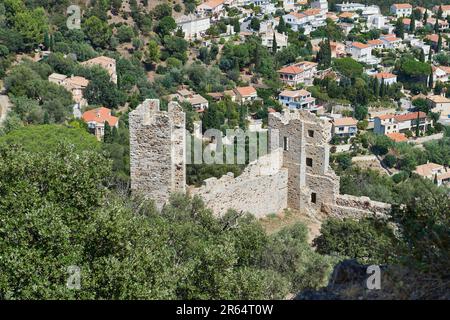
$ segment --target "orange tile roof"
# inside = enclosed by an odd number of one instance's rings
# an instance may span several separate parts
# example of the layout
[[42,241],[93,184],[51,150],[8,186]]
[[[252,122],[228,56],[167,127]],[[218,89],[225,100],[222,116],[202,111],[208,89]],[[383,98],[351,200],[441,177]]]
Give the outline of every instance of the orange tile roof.
[[342,118],[337,118],[333,120],[334,125],[337,126],[356,126],[357,124],[357,120],[351,117],[344,117]]
[[83,87],[87,87],[90,81],[85,78],[80,76],[73,76],[75,77],[66,78],[65,81],[67,84],[75,86]]
[[406,134],[394,132],[393,133],[389,133],[385,135],[390,138],[392,140],[396,142],[403,142],[408,141],[408,138],[404,135]]
[[416,173],[422,176],[429,176],[431,175],[433,170],[443,169],[443,166],[435,163],[429,162],[431,163],[421,164],[423,165],[418,165],[414,171]]
[[383,43],[383,41],[379,39],[375,39],[373,40],[369,40],[368,43],[370,45],[382,45]]
[[374,78],[375,77],[378,79],[385,79],[396,78],[397,76],[391,73],[387,72],[379,72],[381,73],[374,74]]
[[390,36],[392,37],[385,37],[382,39],[389,42],[400,41],[401,41],[401,39],[394,36]]
[[304,14],[308,16],[317,15],[321,13],[321,10],[319,9],[315,9],[311,8],[309,9],[308,9],[302,12],[304,13]]
[[382,115],[375,117],[381,119],[379,120],[384,120],[393,118],[396,117],[392,114],[385,114],[383,115]]
[[426,38],[427,39],[433,42],[436,42],[437,44],[439,37],[437,34],[430,34],[432,35],[427,35]]
[[362,42],[353,42],[352,45],[354,47],[361,49],[369,48],[369,45],[361,43]]
[[224,3],[224,0],[212,0],[205,2],[199,5],[204,5],[209,7],[211,8],[215,8],[220,5]]
[[82,118],[85,122],[91,122],[102,123],[102,124],[106,122],[111,126],[115,126],[116,125],[118,121],[118,117],[112,116],[111,114],[111,110],[107,108],[103,107],[102,107],[90,110],[83,113]]
[[311,94],[309,91],[302,89],[300,90],[285,90],[280,93],[280,95],[290,97],[294,97],[310,95]]
[[397,122],[401,122],[406,121],[417,119],[419,115],[419,118],[426,118],[426,114],[424,112],[420,111],[421,112],[413,112],[400,115],[397,115],[394,117]]
[[406,9],[411,8],[412,10],[412,5],[407,3],[400,3],[398,4],[393,4],[393,6],[397,9]]
[[278,70],[279,73],[298,74],[301,73],[304,71],[302,68],[292,65],[291,66],[287,66],[282,68],[283,69]]
[[356,15],[355,13],[351,12],[343,12],[338,16],[341,18],[351,18]]
[[251,86],[248,86],[244,87],[236,87],[236,91],[242,96],[249,96],[257,93],[255,88]]

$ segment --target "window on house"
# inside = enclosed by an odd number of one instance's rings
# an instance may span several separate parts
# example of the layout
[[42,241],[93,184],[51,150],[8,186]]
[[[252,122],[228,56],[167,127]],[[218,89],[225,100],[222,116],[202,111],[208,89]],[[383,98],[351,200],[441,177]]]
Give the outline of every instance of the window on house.
[[317,197],[316,193],[312,192],[311,195],[311,203],[317,203]]
[[285,151],[288,151],[289,149],[289,142],[288,137],[284,137],[283,142],[283,147]]
[[314,131],[312,130],[308,130],[308,136],[310,137],[314,137]]
[[313,163],[313,162],[312,158],[306,158],[306,165],[310,167],[312,167]]

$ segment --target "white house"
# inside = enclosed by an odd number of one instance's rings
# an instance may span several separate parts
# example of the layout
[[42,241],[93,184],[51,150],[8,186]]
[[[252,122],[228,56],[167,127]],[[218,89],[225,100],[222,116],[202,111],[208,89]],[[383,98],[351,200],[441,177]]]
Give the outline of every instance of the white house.
[[185,39],[189,40],[198,37],[202,37],[205,33],[211,26],[210,17],[205,17],[193,15],[186,16],[182,16],[176,20],[177,28],[181,28],[184,34]]
[[381,72],[373,75],[379,82],[380,84],[383,83],[386,85],[391,85],[397,82],[397,76],[391,73],[387,72]]
[[305,30],[304,34],[308,34],[312,31],[321,26],[327,25],[325,24],[326,17],[326,13],[324,13],[319,9],[308,9],[301,12],[291,12],[283,16],[285,23],[290,25],[292,30],[297,31],[302,28]]
[[234,91],[238,100],[241,104],[253,101],[257,99],[257,92],[255,88],[251,86],[248,86],[244,87],[235,87]]
[[196,10],[199,14],[203,15],[207,15],[212,17],[216,19],[220,18],[224,9],[224,0],[210,0],[208,1],[203,3],[197,6]]
[[353,42],[350,46],[348,50],[352,57],[354,59],[358,61],[365,62],[370,61],[372,58],[372,47],[367,44],[364,44],[360,42]]
[[440,119],[447,121],[450,121],[450,99],[447,98],[443,96],[438,95],[435,95],[427,97],[427,101],[431,108],[432,108],[431,111],[436,113],[440,113]]
[[281,104],[286,107],[290,109],[302,109],[310,111],[315,111],[317,108],[315,103],[316,99],[311,96],[311,93],[306,90],[303,89],[299,90],[284,90],[279,94],[278,99]]
[[280,80],[286,84],[291,86],[295,86],[301,83],[305,83],[310,84],[312,83],[313,79],[317,72],[317,63],[307,61],[303,61],[298,63],[286,66],[277,71],[280,77]]
[[336,8],[338,12],[353,12],[359,10],[364,10],[365,6],[365,5],[359,3],[355,3],[345,2],[344,3],[336,4]]
[[403,17],[410,16],[412,13],[412,5],[408,3],[401,3],[397,4],[392,4],[390,8],[390,12],[397,17]]
[[351,117],[345,117],[341,118],[337,118],[333,119],[332,124],[332,132],[333,136],[344,137],[352,137],[356,135],[357,133],[357,120]]
[[277,47],[277,51],[286,48],[288,44],[288,36],[285,34],[280,33],[274,30],[269,29],[265,32],[260,34],[262,42],[262,45],[270,49],[271,51],[273,48],[273,43],[274,33]]
[[442,9],[442,17],[445,18],[449,15],[450,15],[450,5],[440,5],[440,6],[434,6],[432,9],[433,13],[437,14],[439,10],[439,7]]

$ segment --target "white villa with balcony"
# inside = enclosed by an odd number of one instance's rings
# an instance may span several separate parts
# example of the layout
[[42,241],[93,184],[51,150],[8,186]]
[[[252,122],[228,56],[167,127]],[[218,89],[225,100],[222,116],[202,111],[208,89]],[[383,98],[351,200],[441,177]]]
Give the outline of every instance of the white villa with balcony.
[[311,96],[311,93],[306,90],[303,89],[299,90],[285,90],[280,93],[278,97],[279,102],[285,107],[292,109],[301,109],[311,111],[316,111],[318,108],[315,103],[316,99]]

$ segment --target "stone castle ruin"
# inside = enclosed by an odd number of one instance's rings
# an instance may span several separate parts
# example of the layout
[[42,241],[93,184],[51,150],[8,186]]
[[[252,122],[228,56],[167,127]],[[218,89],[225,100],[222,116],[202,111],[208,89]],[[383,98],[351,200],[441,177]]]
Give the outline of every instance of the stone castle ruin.
[[330,216],[343,217],[351,216],[356,218],[369,215],[385,215],[390,211],[390,205],[384,203],[373,201],[366,197],[357,197],[339,194],[339,178],[329,165],[329,156],[330,124],[306,111],[296,110],[269,114],[269,153],[260,157],[248,165],[240,176],[235,178],[231,172],[219,179],[213,178],[206,179],[200,188],[186,187],[186,155],[185,114],[176,102],[169,103],[168,111],[160,111],[158,99],[148,99],[131,112],[129,117],[130,133],[130,146],[131,188],[133,192],[155,200],[157,207],[161,208],[167,201],[171,192],[187,192],[201,197],[207,206],[217,215],[222,215],[229,209],[251,213],[258,217],[280,212],[287,208],[297,209],[308,214],[313,215],[320,211]]

